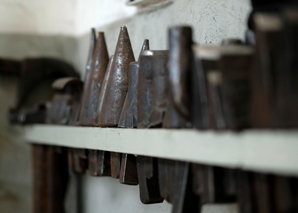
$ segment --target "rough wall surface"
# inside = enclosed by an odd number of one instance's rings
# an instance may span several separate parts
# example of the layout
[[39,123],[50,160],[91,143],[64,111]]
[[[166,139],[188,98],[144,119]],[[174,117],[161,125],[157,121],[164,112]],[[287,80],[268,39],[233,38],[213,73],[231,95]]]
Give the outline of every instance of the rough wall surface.
[[[66,0],[62,2],[57,0],[50,1],[30,0],[25,2],[20,0],[0,0],[1,24],[0,35],[0,57],[19,58],[44,56],[57,57],[73,64],[83,77],[87,55],[89,38],[89,30],[92,26],[105,33],[109,54],[113,55],[117,41],[120,26],[127,25],[135,55],[138,56],[143,40],[149,38],[151,49],[159,50],[167,48],[167,28],[172,25],[191,25],[193,29],[194,40],[201,44],[220,44],[221,39],[230,37],[243,38],[246,27],[246,19],[250,9],[249,0],[168,0],[161,4],[144,8],[124,7],[126,0]],[[16,79],[0,77],[0,208],[0,212],[8,212],[13,213],[22,212],[27,213],[31,212],[31,188],[30,149],[29,145],[23,143],[21,132],[7,123],[7,111],[9,107],[13,106],[16,88]],[[96,212],[104,206],[107,212],[125,213],[130,211],[137,212],[170,212],[171,206],[166,203],[150,206],[141,204],[139,200],[138,188],[120,185],[116,180],[105,178],[95,178],[83,176],[83,208],[86,213]],[[237,207],[205,206],[203,212],[237,212]],[[67,206],[68,212],[74,212],[75,183],[73,180],[68,198]]]

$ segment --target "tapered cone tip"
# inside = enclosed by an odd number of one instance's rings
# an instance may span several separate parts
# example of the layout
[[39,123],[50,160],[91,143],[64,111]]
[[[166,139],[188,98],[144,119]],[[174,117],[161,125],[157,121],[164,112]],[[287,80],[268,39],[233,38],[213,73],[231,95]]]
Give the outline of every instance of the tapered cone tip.
[[104,97],[104,101],[99,117],[99,124],[101,127],[106,126],[104,127],[111,126],[117,126],[119,121],[122,108],[125,100],[128,87],[128,77],[129,63],[135,60],[127,28],[123,25],[120,29],[120,32],[114,55],[113,63],[111,67],[111,73],[108,80],[107,90]]
[[147,39],[145,39],[140,52],[138,59],[138,64],[140,60],[140,57],[145,50],[149,50],[150,49],[149,44],[149,40]]
[[86,85],[87,85],[89,77],[92,61],[93,53],[95,48],[96,38],[96,33],[95,28],[92,28],[91,31],[89,47],[89,49],[87,61],[85,73],[85,77],[84,80],[85,84],[84,89]]

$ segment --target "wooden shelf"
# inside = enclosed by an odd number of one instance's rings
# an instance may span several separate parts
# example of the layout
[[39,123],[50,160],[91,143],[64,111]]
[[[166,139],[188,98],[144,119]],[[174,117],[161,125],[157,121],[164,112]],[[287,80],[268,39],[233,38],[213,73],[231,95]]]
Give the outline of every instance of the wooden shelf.
[[224,131],[218,132],[209,130],[207,131],[201,131],[190,129],[173,130],[167,129],[132,129],[110,128],[82,127],[61,126],[53,125],[34,125],[23,128],[26,141],[31,143],[46,144],[78,148],[94,149],[150,156],[170,159],[174,159],[213,165],[256,171],[298,176],[298,130],[248,130],[241,132]]

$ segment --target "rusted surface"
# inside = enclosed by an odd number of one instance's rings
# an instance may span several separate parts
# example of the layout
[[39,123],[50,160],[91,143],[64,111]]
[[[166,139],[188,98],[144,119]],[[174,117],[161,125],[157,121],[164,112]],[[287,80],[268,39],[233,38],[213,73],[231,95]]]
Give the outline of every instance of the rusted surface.
[[192,56],[192,52],[191,48],[192,44],[192,28],[187,26],[177,26],[169,28],[169,68],[168,66],[169,71],[170,93],[172,93],[171,97],[173,100],[174,104],[178,111],[182,116],[188,120],[190,119],[191,109],[191,100],[190,93],[191,89],[190,85],[191,79],[191,72],[192,64],[191,66]]
[[171,203],[173,204],[172,213],[179,213],[196,212],[200,212],[201,207],[200,204],[200,199],[198,195],[194,193],[193,187],[193,183],[192,179],[193,177],[191,168],[191,164],[188,162],[175,161],[173,165],[174,165],[172,170],[171,173],[172,180],[171,181]]
[[158,167],[159,183],[160,193],[161,195],[166,201],[171,202],[171,183],[172,179],[171,172],[174,166],[175,161],[164,159],[158,159]]
[[80,149],[68,148],[68,169],[70,173],[85,173],[85,172],[88,168],[88,159],[81,158],[80,155]]
[[99,115],[102,109],[103,103],[104,103],[104,99],[107,89],[108,82],[110,74],[111,74],[111,70],[114,58],[114,56],[112,55],[109,60],[109,61],[105,75],[103,80],[101,89],[99,95],[99,99],[97,113]]
[[91,68],[90,74],[88,79],[86,79],[85,86],[86,84],[83,94],[83,98],[80,115],[80,125],[85,126],[98,126],[98,116],[97,112],[99,101],[99,95],[105,75],[109,60],[107,48],[103,32],[100,32],[96,41],[95,49],[94,50]]
[[88,173],[93,176],[111,176],[110,159],[110,153],[105,151],[95,150],[89,150],[88,163]]
[[153,67],[153,60],[152,51],[144,51],[145,55],[141,55],[140,59],[139,74],[137,96],[138,100],[137,105],[138,120],[138,124],[137,127],[140,128],[148,128],[150,123],[151,112],[152,108],[152,89]]
[[136,164],[136,158],[134,155],[128,154],[122,154],[121,167],[120,175],[119,179],[120,183],[130,185],[138,185],[138,176]]
[[142,203],[146,204],[159,203],[163,202],[163,198],[161,197],[159,187],[158,176],[157,159],[149,157],[142,156],[138,156],[136,157],[137,165],[137,169],[139,180],[140,199]]
[[95,47],[96,41],[96,31],[93,27],[91,30],[90,36],[89,49],[87,59],[85,74],[84,81],[85,82],[84,87],[84,91],[85,91],[87,86],[86,82],[88,82],[89,77],[91,70],[92,63],[93,59],[93,55]]
[[[251,72],[252,83],[252,87],[251,119],[253,127],[260,128],[276,127],[278,126],[275,115],[277,115],[275,98],[276,98],[275,90],[279,88],[275,83],[275,78],[277,81],[278,77],[277,74],[282,65],[283,54],[281,50],[280,52],[281,46],[282,32],[281,27],[275,26],[266,26],[265,30],[263,29],[262,22],[258,17],[255,21],[256,48],[255,46],[256,52],[254,56]],[[268,21],[271,19],[279,19],[275,16],[269,18]]]
[[104,127],[113,127],[118,126],[118,123],[126,96],[128,88],[128,78],[129,62],[135,61],[127,29],[125,26],[121,26],[120,32],[117,44],[114,55],[114,59],[111,68],[111,72],[107,83],[107,87],[104,95],[102,107],[99,116],[99,126]]
[[121,114],[119,121],[118,127],[135,128],[137,127],[138,118],[137,105],[138,98],[137,97],[138,82],[139,74],[139,62],[141,55],[145,52],[143,51],[149,50],[149,40],[145,39],[141,49],[139,57],[137,62],[131,62],[129,66],[128,86],[128,90],[127,94]]
[[37,145],[32,145],[33,175],[33,184],[34,188],[33,199],[33,213],[42,213],[46,212],[53,213],[57,212],[60,213],[65,213],[64,203],[67,185],[68,180],[67,167],[67,157],[65,148],[59,148],[51,146]]
[[137,101],[138,103],[137,94],[138,84],[139,68],[139,64],[136,62],[131,62],[129,66],[129,76],[128,91],[124,104],[119,121],[118,127],[127,128],[136,128],[137,126],[138,120]]
[[166,88],[167,84],[166,79],[167,70],[168,58],[168,51],[153,51],[153,68],[152,89],[152,106],[151,110],[150,121],[148,127],[161,127],[164,116],[166,109],[166,102],[168,94],[166,92]]
[[120,177],[121,165],[122,155],[121,153],[111,152],[110,153],[110,160],[111,172],[111,176],[114,178],[119,179]]
[[82,89],[83,83],[77,78],[62,78],[55,81],[52,86],[55,89],[63,90],[64,94],[56,94],[53,99],[52,105],[49,111],[48,123],[57,123],[67,125],[77,125],[79,117],[80,107]]

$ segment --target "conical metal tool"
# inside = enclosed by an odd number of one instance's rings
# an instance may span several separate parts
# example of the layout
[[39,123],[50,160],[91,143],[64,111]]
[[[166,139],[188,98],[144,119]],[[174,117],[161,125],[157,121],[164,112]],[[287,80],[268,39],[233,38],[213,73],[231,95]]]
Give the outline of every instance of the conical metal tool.
[[139,57],[137,62],[131,62],[129,66],[128,91],[124,104],[121,114],[119,122],[118,127],[129,128],[136,128],[137,126],[137,115],[138,117],[137,110],[137,94],[138,82],[139,68],[139,64],[140,58],[144,51],[149,50],[149,40],[145,39],[142,47],[140,53]]
[[[88,158],[89,166],[88,172],[90,175],[97,176],[110,176],[111,174],[110,157],[111,159],[110,152],[103,151],[97,150],[89,150],[89,154]],[[107,84],[109,76],[111,72],[111,65],[113,61],[114,56],[111,56],[109,60],[109,61],[102,84],[98,98],[98,103],[96,111],[97,116],[101,110],[103,102],[103,98],[107,88]],[[98,125],[98,122],[96,118],[96,122]]]
[[97,117],[98,117],[97,112],[99,101],[99,95],[102,84],[108,64],[109,60],[107,48],[103,32],[99,32],[94,51],[93,56],[91,69],[89,79],[86,79],[84,89],[83,100],[81,108],[80,119],[80,125],[85,126],[98,126]]
[[[128,91],[124,104],[121,114],[119,122],[118,127],[129,128],[136,128],[138,119],[137,118],[137,93],[138,85],[139,63],[140,56],[141,56],[145,50],[149,50],[149,40],[145,39],[140,52],[140,55],[137,62],[130,62],[129,76]],[[138,185],[138,177],[136,163],[136,156],[129,154],[122,154],[121,166],[120,177],[120,183],[124,184],[133,185]]]
[[87,84],[86,82],[88,82],[89,76],[90,75],[91,67],[93,59],[93,53],[95,48],[96,38],[96,32],[94,28],[92,28],[91,31],[90,37],[90,41],[88,55],[86,67],[85,74],[84,83],[85,81],[84,88],[85,91],[86,89]]
[[129,63],[135,60],[130,40],[126,26],[121,26],[120,32],[117,44],[114,55],[114,60],[111,66],[111,72],[108,80],[107,85],[106,91],[103,98],[103,102],[99,117],[99,126],[104,127],[113,127],[118,126],[118,124],[121,113],[126,96],[128,87],[128,77]]

